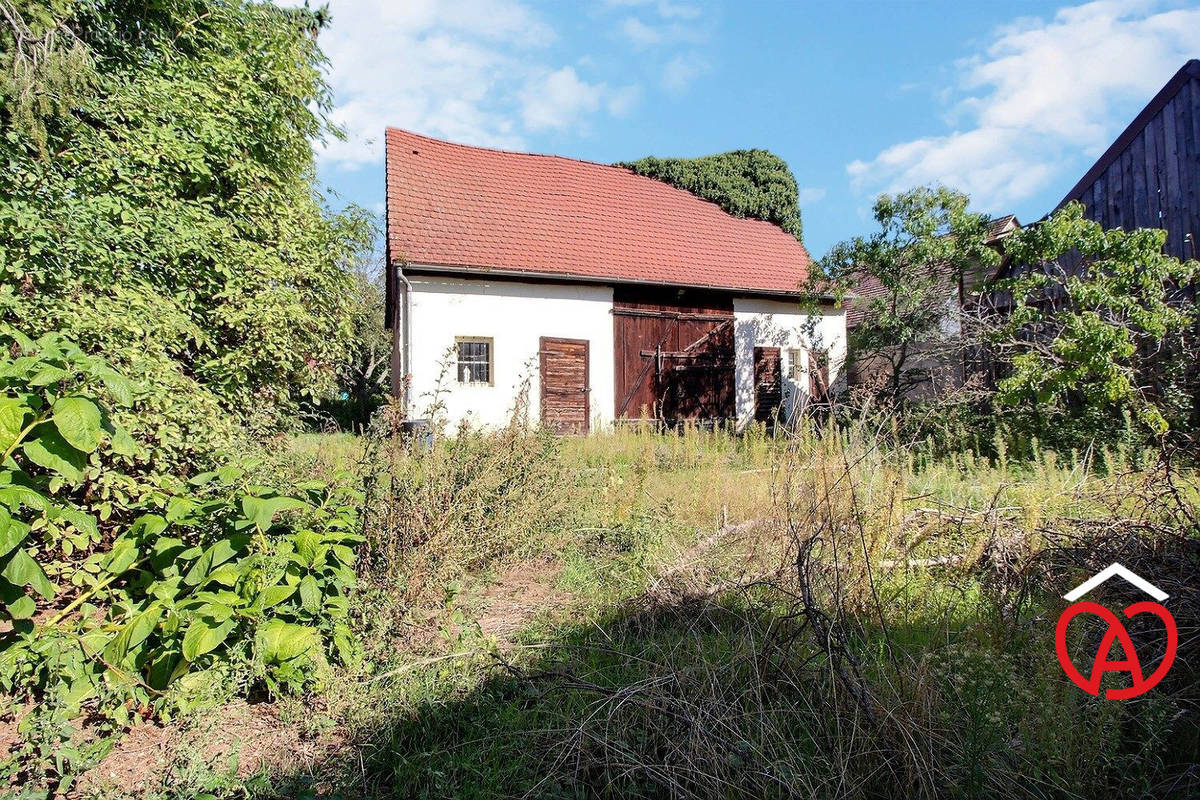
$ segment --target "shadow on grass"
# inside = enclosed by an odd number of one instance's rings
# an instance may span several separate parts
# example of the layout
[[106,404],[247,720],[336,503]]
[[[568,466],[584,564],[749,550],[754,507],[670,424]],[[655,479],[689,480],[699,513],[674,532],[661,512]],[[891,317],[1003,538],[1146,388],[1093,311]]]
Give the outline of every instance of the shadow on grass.
[[1200,775],[1196,773],[1195,685],[1130,703],[1097,702],[1068,683],[1042,644],[1045,628],[998,631],[967,627],[949,632],[935,624],[890,631],[891,651],[879,637],[861,631],[851,642],[869,692],[865,704],[856,694],[846,667],[815,645],[810,633],[740,595],[727,599],[621,610],[600,622],[565,629],[551,642],[529,643],[506,660],[444,661],[405,677],[403,712],[382,712],[361,733],[358,747],[313,775],[287,777],[272,786],[278,796],[411,797],[1022,797],[1200,797]]

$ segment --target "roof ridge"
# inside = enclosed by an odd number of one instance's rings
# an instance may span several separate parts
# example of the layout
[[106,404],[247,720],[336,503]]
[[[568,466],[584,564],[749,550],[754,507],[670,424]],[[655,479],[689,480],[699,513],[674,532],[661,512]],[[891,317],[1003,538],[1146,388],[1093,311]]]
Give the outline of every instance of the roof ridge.
[[436,143],[465,149],[486,151],[510,155],[549,159],[554,159],[611,169],[637,175],[633,170],[612,164],[592,160],[552,153],[538,153],[481,145],[475,145],[438,138],[395,126],[385,126],[385,141],[387,133],[394,131]]

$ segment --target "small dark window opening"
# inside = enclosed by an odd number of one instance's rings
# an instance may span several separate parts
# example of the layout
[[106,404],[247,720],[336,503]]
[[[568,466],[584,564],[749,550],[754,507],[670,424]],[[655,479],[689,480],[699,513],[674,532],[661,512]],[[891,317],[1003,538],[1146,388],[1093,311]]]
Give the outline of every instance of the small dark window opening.
[[457,381],[463,384],[480,384],[491,385],[493,381],[493,340],[489,338],[467,337],[458,337],[456,341],[457,353]]
[[809,393],[812,400],[819,403],[828,402],[830,394],[828,360],[828,352],[809,350],[809,372],[810,382]]

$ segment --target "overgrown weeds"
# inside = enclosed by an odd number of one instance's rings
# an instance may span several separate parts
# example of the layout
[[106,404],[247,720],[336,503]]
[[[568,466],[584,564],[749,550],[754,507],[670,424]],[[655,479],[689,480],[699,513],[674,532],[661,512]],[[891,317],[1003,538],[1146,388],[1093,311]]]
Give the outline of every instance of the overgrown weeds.
[[427,448],[422,442],[391,436],[375,444],[374,456],[381,464],[380,477],[372,489],[366,562],[375,580],[385,582],[402,597],[423,600],[468,573],[480,571],[506,559],[528,558],[553,549],[571,506],[581,503],[586,490],[565,467],[557,441],[547,433],[514,424],[497,433],[465,428]]
[[[443,662],[393,688],[398,704],[369,737],[374,755],[363,777],[376,793],[398,796],[478,795],[696,797],[990,797],[1193,796],[1197,789],[1196,596],[1188,581],[1197,568],[1196,491],[1187,474],[1129,468],[1113,453],[1099,470],[1091,454],[1005,464],[972,454],[917,462],[870,428],[806,428],[761,443],[752,463],[742,460],[749,445],[729,440],[690,450],[701,439],[630,432],[610,439],[569,444],[567,461],[639,482],[643,501],[658,478],[724,466],[750,494],[766,486],[769,496],[750,527],[731,523],[681,551],[646,541],[652,530],[626,529],[658,558],[683,554],[684,564],[663,560],[645,571],[644,593],[625,585],[626,600],[583,611],[583,620],[526,634],[529,647],[500,656],[481,651],[450,668]],[[1182,643],[1171,679],[1141,699],[1117,703],[1092,698],[1067,681],[1053,655],[1053,627],[1066,589],[1117,557],[1171,592]],[[1147,662],[1161,652],[1161,631],[1129,625]],[[1101,632],[1086,630],[1071,643],[1090,659]],[[1102,599],[1122,602],[1122,590],[1114,586]],[[721,486],[709,503],[730,504]],[[600,559],[614,556],[599,537]]]

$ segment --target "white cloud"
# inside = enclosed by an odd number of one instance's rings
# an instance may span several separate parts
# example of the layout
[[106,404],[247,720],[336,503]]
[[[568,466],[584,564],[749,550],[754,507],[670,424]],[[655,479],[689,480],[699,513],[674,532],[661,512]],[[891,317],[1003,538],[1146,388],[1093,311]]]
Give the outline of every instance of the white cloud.
[[698,5],[671,2],[667,0],[606,0],[605,5],[613,9],[636,10],[641,16],[627,16],[621,21],[619,29],[624,38],[638,48],[644,48],[682,43],[698,44],[706,41],[709,35],[708,27],[701,18],[702,10]]
[[663,32],[659,29],[646,24],[636,17],[628,17],[622,22],[621,29],[626,38],[638,46],[647,46],[660,43],[664,38]]
[[520,93],[521,115],[525,127],[531,131],[566,128],[579,119],[604,107],[612,114],[619,115],[625,113],[636,98],[636,86],[614,90],[602,83],[589,83],[580,79],[575,69],[568,66],[538,76],[528,81]]
[[610,88],[601,82],[590,82],[577,71],[587,59],[575,59],[575,66],[556,63],[549,47],[557,38],[555,31],[521,0],[405,0],[332,0],[332,23],[321,35],[321,45],[330,62],[329,75],[335,98],[331,119],[347,132],[347,140],[326,142],[321,155],[324,161],[349,169],[380,163],[384,128],[393,125],[469,144],[521,148],[528,133],[585,125],[587,116],[600,113],[624,114],[637,99],[636,87]]
[[634,7],[650,8],[659,16],[665,19],[693,19],[701,15],[701,9],[696,5],[685,3],[675,3],[668,0],[606,0],[606,5],[613,7],[629,8]]
[[678,92],[684,89],[709,69],[708,63],[695,53],[678,54],[668,61],[664,67],[661,79],[661,85],[670,91]]
[[826,189],[822,187],[800,187],[798,191],[798,202],[802,209],[807,205],[815,204],[825,197],[826,193]]
[[888,147],[871,159],[854,161],[846,167],[856,189],[896,191],[918,184],[939,182],[968,191],[981,207],[998,212],[1048,186],[1066,155],[1079,151],[1097,156],[1127,122],[1129,102],[1147,101],[1183,62],[1200,50],[1200,9],[1167,8],[1152,0],[1101,1],[1059,10],[1052,19],[1025,18],[998,29],[986,50],[955,65],[962,78],[950,91],[950,121],[960,128],[948,134],[928,136]]

